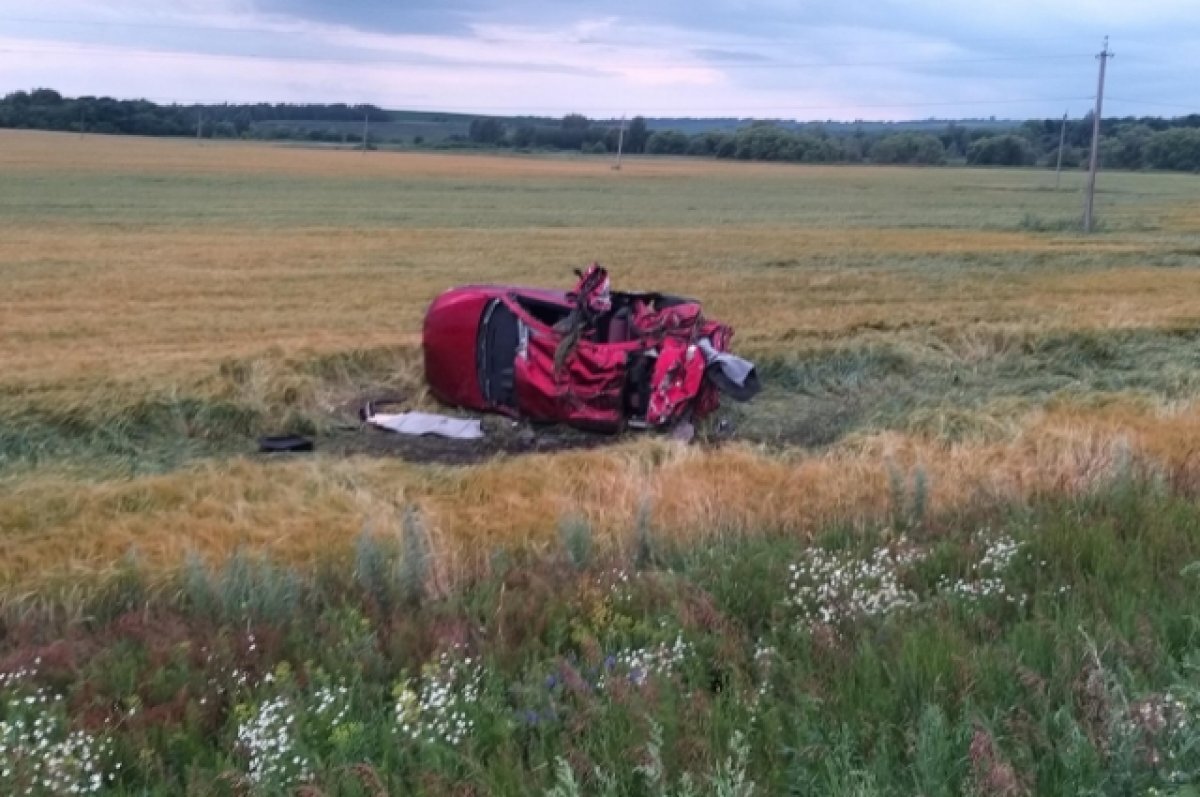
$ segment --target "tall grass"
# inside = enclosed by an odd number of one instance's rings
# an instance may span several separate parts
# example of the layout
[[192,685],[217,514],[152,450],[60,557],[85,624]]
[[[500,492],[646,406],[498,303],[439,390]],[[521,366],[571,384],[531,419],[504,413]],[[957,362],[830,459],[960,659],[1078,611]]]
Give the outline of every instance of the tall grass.
[[[654,564],[635,568],[636,551],[599,553],[583,564],[552,550],[521,559],[448,595],[386,606],[380,594],[399,596],[385,568],[363,563],[401,554],[401,542],[384,555],[364,541],[354,562],[312,575],[237,557],[217,569],[197,563],[172,586],[138,585],[135,563],[70,626],[48,615],[8,619],[0,649],[0,720],[14,721],[18,703],[41,688],[59,717],[51,735],[78,729],[112,750],[90,758],[113,794],[183,795],[208,782],[259,793],[362,793],[625,794],[945,794],[1186,793],[1200,777],[1200,630],[1194,562],[1200,561],[1200,510],[1159,482],[1128,473],[1081,497],[1002,506],[975,516],[936,516],[901,539],[888,524],[828,527],[810,543],[785,534],[722,535],[714,545],[661,548]],[[818,557],[847,565],[841,570],[804,569],[822,581],[810,583],[795,568]],[[894,576],[905,600],[880,603],[870,598]]]

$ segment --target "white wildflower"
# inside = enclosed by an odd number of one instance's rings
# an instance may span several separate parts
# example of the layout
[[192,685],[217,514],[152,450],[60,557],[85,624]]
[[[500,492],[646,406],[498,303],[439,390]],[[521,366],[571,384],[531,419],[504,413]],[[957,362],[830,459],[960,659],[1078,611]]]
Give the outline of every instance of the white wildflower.
[[[110,743],[107,738],[97,737],[80,730],[70,731],[64,718],[65,710],[62,699],[39,689],[31,695],[10,697],[4,702],[0,724],[0,788],[4,794],[34,794],[35,786],[40,787],[39,793],[84,795],[101,793],[106,782],[112,782],[112,775],[106,773],[104,764],[111,754]],[[17,680],[9,680],[4,687],[11,686]]]
[[251,780],[258,784],[290,785],[307,779],[310,775],[310,766],[306,758],[295,752],[295,730],[296,722],[291,703],[286,697],[279,697],[262,703],[248,720],[240,724],[237,737],[239,744],[249,757],[248,774]]
[[923,554],[901,540],[896,547],[879,547],[863,560],[846,554],[814,549],[807,551],[801,561],[790,566],[789,593],[788,604],[798,610],[801,623],[806,626],[818,623],[830,625],[858,617],[877,617],[910,607],[916,603],[916,595],[901,585],[900,577],[903,569],[921,559]]
[[469,715],[469,708],[478,700],[482,674],[482,667],[472,658],[443,653],[435,663],[425,667],[419,687],[415,690],[406,682],[396,689],[396,721],[402,734],[410,740],[459,746],[474,732],[474,721]]

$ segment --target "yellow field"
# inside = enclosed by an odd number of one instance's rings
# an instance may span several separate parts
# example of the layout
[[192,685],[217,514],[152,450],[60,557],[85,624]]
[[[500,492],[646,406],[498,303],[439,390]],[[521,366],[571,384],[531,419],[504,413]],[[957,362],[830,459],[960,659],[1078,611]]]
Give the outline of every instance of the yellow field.
[[[1122,329],[1176,335],[1200,328],[1200,177],[1103,174],[1100,235],[1039,232],[1077,214],[1079,174],[1066,175],[1071,190],[1052,191],[1053,175],[1032,171],[805,167],[666,159],[632,160],[618,173],[603,159],[350,152],[0,131],[0,422],[14,451],[51,415],[102,426],[149,397],[228,401],[279,416],[292,409],[316,417],[372,385],[313,372],[307,365],[323,357],[383,351],[392,372],[378,379],[419,396],[419,321],[437,291],[469,280],[565,285],[573,268],[596,258],[608,264],[619,287],[652,287],[694,295],[737,329],[736,348],[759,359],[802,363],[815,353],[889,346],[966,368],[1034,349],[1047,337],[1078,330],[1101,342]],[[346,552],[363,528],[390,534],[406,504],[418,505],[439,549],[444,583],[484,565],[494,547],[512,542],[557,546],[556,527],[569,514],[590,518],[601,539],[624,545],[640,508],[647,507],[660,533],[683,536],[776,527],[802,533],[829,517],[872,517],[887,509],[889,467],[928,472],[934,508],[963,505],[984,495],[1022,496],[1041,490],[1082,490],[1129,457],[1182,468],[1200,442],[1200,414],[1185,348],[1172,362],[1179,378],[1160,388],[1149,373],[1131,386],[1065,388],[1012,399],[1000,380],[963,411],[988,434],[943,434],[958,409],[953,402],[885,417],[882,409],[820,449],[759,439],[716,449],[680,449],[662,441],[630,439],[604,450],[509,457],[462,469],[327,454],[284,464],[222,454],[200,456],[150,472],[63,454],[0,458],[0,583],[10,596],[67,576],[107,572],[132,548],[148,567],[173,568],[190,551],[215,559],[245,545],[297,563]],[[794,390],[766,394],[757,425],[785,424]]]

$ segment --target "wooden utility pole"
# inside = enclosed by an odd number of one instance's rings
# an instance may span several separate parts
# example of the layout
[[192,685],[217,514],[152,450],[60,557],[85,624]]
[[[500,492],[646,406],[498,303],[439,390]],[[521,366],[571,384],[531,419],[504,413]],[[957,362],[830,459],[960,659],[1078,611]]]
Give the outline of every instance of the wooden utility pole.
[[198,145],[200,143],[202,138],[203,118],[203,111],[199,109],[198,114],[197,127],[197,131],[196,136]]
[[625,130],[625,116],[623,116],[619,130],[618,145],[618,149],[616,162],[613,168],[616,170],[621,170],[621,165],[623,149],[623,141]]
[[1056,190],[1060,189],[1061,172],[1068,115],[1068,113],[1064,112],[1060,134],[1060,141],[1058,149],[1056,169]]
[[362,143],[362,150],[365,155],[368,147],[369,131],[369,111],[364,113],[364,123]]
[[1093,130],[1083,224],[1085,234],[1092,232],[1094,217],[1094,197],[1096,177],[1099,163],[1099,148],[1103,95],[1107,60],[1114,55],[1108,51],[1108,39],[1106,35],[1102,51],[1097,56],[1100,62],[1098,84],[1093,120]]

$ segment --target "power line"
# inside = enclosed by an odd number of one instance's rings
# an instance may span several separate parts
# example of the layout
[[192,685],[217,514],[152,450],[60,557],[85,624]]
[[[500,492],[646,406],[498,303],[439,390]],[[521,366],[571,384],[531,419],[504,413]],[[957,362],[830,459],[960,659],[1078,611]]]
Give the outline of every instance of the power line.
[[[362,33],[376,34],[377,31],[364,30],[344,23],[321,23],[299,18],[277,17],[274,23],[254,25],[243,21],[235,25],[218,25],[199,23],[162,23],[126,20],[74,19],[53,19],[18,16],[0,16],[0,22],[49,25],[194,31],[201,30],[236,32],[256,32],[291,35],[318,27]],[[811,41],[782,38],[768,38],[744,36],[736,39],[720,40],[705,38],[697,45],[705,47],[748,46],[768,44],[784,47],[811,45]],[[1059,42],[1078,42],[1078,36],[1056,36],[1034,37],[1022,36],[1016,39],[970,39],[965,43],[975,46],[994,44],[1018,44],[1023,46],[1034,43]],[[573,46],[633,46],[629,43],[611,39],[589,39],[572,42]],[[405,33],[385,33],[379,35],[401,36]],[[1130,38],[1131,42],[1143,41]]]
[[1080,53],[1008,56],[934,60],[790,62],[782,61],[679,61],[609,62],[603,65],[586,67],[568,63],[483,60],[453,60],[421,54],[375,58],[338,58],[303,55],[252,53],[225,53],[153,49],[138,49],[68,42],[48,41],[42,44],[2,47],[0,53],[76,52],[83,54],[105,54],[157,58],[222,58],[301,62],[316,64],[360,66],[391,65],[412,65],[438,67],[493,68],[500,66],[516,69],[543,70],[574,70],[588,69],[599,72],[610,72],[625,69],[647,69],[660,68],[721,70],[728,68],[759,70],[786,69],[809,69],[920,66],[937,67],[981,63],[1023,62],[1080,59],[1089,55]]
[[1154,101],[1124,99],[1110,96],[1108,101],[1129,105],[1145,105],[1157,107],[1176,108],[1190,110],[1194,113],[1200,113],[1200,102],[1193,104],[1186,104],[1166,103]]

